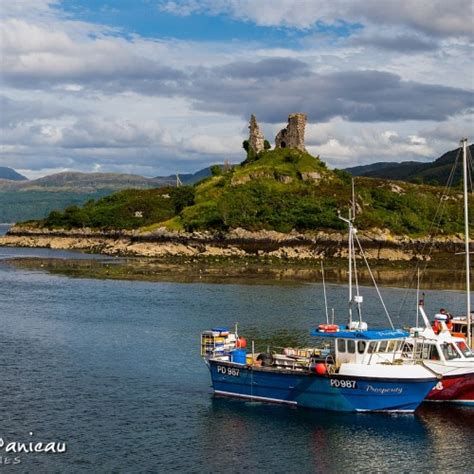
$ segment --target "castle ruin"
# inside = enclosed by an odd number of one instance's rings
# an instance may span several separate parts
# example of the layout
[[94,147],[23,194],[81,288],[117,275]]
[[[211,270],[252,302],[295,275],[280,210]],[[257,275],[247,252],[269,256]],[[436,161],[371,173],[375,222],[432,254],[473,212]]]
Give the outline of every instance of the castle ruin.
[[252,114],[250,119],[249,128],[250,132],[249,139],[249,150],[251,150],[256,154],[257,154],[264,149],[264,136],[259,127],[254,114]]
[[293,113],[288,116],[288,125],[277,134],[275,138],[275,148],[294,148],[302,151],[306,151],[304,144],[304,136],[307,119],[306,114],[300,113]]
[[[288,148],[297,149],[302,151],[306,151],[304,143],[305,125],[306,127],[307,118],[306,114],[300,113],[293,113],[288,116],[288,125],[277,134],[275,138],[275,148]],[[263,134],[260,129],[254,114],[252,113],[249,124],[249,129],[250,133],[248,142],[250,151],[256,155],[265,149],[265,139]]]

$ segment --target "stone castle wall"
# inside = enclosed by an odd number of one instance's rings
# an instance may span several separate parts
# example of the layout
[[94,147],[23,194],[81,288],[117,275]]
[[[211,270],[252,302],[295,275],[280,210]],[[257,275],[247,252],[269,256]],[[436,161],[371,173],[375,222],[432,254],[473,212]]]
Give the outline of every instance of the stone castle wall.
[[294,148],[302,151],[306,151],[304,143],[305,125],[306,127],[307,118],[306,114],[300,113],[294,113],[289,115],[288,120],[288,124],[286,128],[281,130],[275,137],[275,148]]

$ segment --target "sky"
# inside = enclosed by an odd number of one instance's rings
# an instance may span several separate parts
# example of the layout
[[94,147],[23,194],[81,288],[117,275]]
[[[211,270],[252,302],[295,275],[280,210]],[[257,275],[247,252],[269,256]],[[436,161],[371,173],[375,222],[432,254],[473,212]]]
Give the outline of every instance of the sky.
[[289,113],[307,113],[306,148],[334,169],[382,161],[430,161],[457,147],[461,136],[474,137],[473,117],[474,95],[474,3],[470,0],[184,0],[20,0],[0,2],[0,166],[10,166],[31,179],[63,171],[135,173],[149,177],[194,171],[227,160],[236,164],[245,158],[241,142],[248,137],[249,114],[254,113],[267,139],[273,144],[276,133],[285,126]]

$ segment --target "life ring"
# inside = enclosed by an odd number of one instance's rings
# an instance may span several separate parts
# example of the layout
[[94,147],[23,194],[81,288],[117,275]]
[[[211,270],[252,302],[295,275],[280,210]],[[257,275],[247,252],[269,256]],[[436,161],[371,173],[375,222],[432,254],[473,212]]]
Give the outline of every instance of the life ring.
[[321,332],[336,332],[339,330],[339,326],[334,324],[320,324],[318,327],[318,331]]

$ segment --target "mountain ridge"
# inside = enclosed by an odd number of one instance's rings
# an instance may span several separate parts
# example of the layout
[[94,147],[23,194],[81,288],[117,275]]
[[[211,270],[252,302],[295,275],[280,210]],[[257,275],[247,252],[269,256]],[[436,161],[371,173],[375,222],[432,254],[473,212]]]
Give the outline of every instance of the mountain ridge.
[[0,166],[0,180],[17,181],[22,181],[27,180],[29,179],[22,175],[12,168]]
[[[345,170],[355,176],[361,176],[386,179],[398,180],[422,184],[420,183],[443,186],[446,185],[456,158],[462,149],[458,148],[447,152],[432,162],[403,161],[401,162],[378,162],[367,165],[345,168]],[[453,178],[453,185],[459,185],[462,175],[460,166],[457,166]],[[474,145],[468,146],[471,156],[474,154]]]

